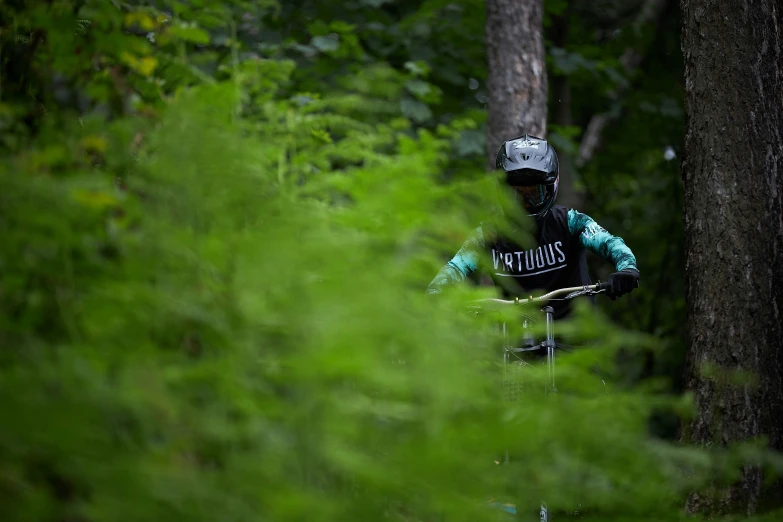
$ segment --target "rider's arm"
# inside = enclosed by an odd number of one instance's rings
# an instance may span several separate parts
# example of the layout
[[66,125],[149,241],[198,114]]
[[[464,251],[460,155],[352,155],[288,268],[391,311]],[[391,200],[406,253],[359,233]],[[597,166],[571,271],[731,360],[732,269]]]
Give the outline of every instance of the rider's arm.
[[429,285],[427,289],[427,293],[433,294],[441,292],[443,287],[465,279],[469,275],[477,269],[479,260],[480,253],[484,247],[484,239],[482,228],[478,227],[465,242],[455,256],[445,265],[441,269]]
[[613,264],[618,272],[627,269],[632,269],[638,272],[635,256],[621,238],[611,234],[595,222],[592,218],[571,208],[568,212],[568,224],[569,232],[579,240],[580,244]]

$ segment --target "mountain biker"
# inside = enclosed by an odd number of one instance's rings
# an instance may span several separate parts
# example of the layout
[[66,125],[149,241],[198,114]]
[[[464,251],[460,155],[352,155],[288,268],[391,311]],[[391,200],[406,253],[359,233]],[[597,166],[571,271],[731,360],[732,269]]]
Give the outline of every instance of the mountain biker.
[[[537,248],[524,248],[510,238],[497,234],[491,224],[482,223],[472,234],[453,258],[440,270],[427,289],[427,293],[440,293],[444,286],[464,279],[475,272],[488,273],[506,296],[523,294],[534,289],[550,290],[591,284],[587,270],[585,249],[590,250],[614,265],[616,271],[609,276],[606,295],[614,300],[638,287],[639,272],[634,255],[621,238],[609,233],[586,214],[555,204],[559,180],[559,164],[556,152],[548,142],[535,136],[524,135],[502,143],[497,155],[496,168],[505,172],[505,184],[512,192],[514,200],[523,206],[525,213],[534,219],[533,237],[537,242]],[[551,302],[556,318],[565,317],[570,311],[569,300]],[[492,259],[492,266],[481,266],[482,251]]]

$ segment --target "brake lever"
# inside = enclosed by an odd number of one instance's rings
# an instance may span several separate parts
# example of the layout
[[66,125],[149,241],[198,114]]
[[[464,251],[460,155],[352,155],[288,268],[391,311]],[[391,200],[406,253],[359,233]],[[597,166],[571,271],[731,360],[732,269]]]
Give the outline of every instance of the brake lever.
[[569,294],[564,298],[567,300],[581,296],[589,296],[596,295],[605,291],[605,289],[601,289],[597,291],[585,286],[582,290],[576,291]]

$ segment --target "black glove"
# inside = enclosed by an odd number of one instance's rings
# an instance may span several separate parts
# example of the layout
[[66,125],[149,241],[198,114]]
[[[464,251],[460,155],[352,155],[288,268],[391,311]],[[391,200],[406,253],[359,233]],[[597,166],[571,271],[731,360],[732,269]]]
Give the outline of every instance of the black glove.
[[639,273],[632,269],[627,269],[614,273],[609,276],[608,285],[606,290],[606,294],[610,299],[615,300],[616,298],[631,292],[633,289],[638,287]]

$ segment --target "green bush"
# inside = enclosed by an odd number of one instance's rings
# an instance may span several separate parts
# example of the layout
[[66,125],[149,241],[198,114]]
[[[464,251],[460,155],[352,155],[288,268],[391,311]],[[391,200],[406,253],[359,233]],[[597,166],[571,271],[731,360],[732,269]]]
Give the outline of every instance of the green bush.
[[[107,114],[100,88],[82,113],[65,105],[40,119],[19,142],[6,141],[0,179],[0,342],[0,499],[4,520],[136,520],[470,520],[495,519],[500,513],[485,506],[492,497],[535,513],[543,498],[555,510],[581,509],[601,520],[678,520],[684,496],[713,468],[707,454],[657,441],[648,434],[647,419],[654,408],[672,404],[653,388],[630,390],[611,380],[605,388],[590,370],[596,363],[606,368],[618,347],[649,349],[653,341],[616,330],[603,318],[584,308],[563,332],[594,345],[558,365],[564,391],[554,398],[540,395],[540,369],[523,374],[528,391],[520,402],[504,402],[496,317],[466,314],[466,300],[492,294],[486,287],[461,287],[436,298],[423,293],[443,257],[493,207],[496,195],[490,177],[445,185],[439,180],[468,121],[417,133],[395,113],[375,124],[355,115],[358,103],[376,104],[375,94],[359,91],[352,104],[340,93],[285,93],[292,62],[230,55],[214,63],[213,74],[191,70],[175,51],[184,49],[205,60],[211,51],[198,48],[207,32],[176,18],[166,44],[142,45],[122,27],[162,23],[148,8],[100,18],[103,33],[73,31],[80,12],[64,9],[56,19],[37,8],[18,12],[48,30],[47,43],[78,40],[109,65],[92,72],[77,60],[61,72],[74,89],[100,85],[123,58],[125,80],[141,87]],[[18,128],[32,109],[28,99],[9,97],[3,106],[6,128]],[[513,458],[507,467],[494,464],[507,449]],[[43,100],[52,95],[44,81],[37,83]],[[368,70],[359,83],[390,71]],[[207,16],[204,27],[222,27]],[[55,74],[41,65],[38,75]],[[133,46],[135,59],[122,54]]]

